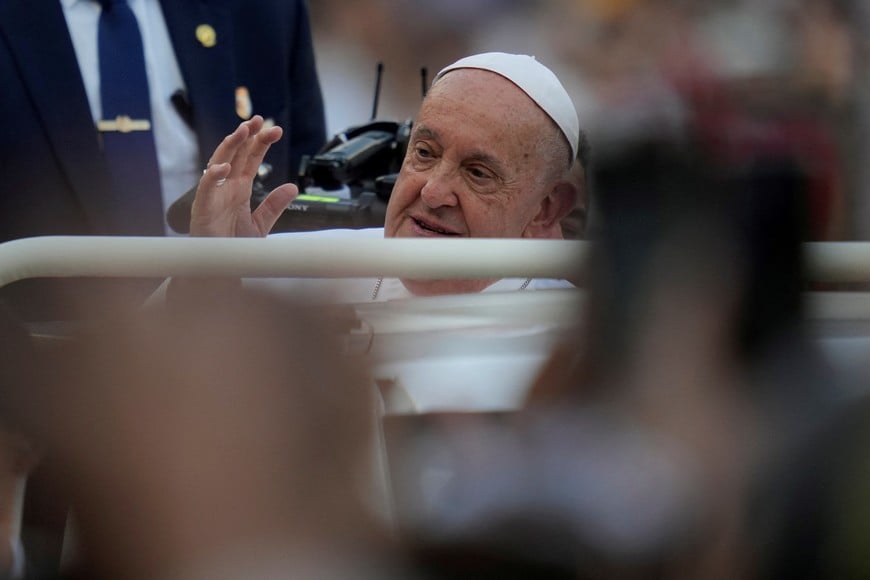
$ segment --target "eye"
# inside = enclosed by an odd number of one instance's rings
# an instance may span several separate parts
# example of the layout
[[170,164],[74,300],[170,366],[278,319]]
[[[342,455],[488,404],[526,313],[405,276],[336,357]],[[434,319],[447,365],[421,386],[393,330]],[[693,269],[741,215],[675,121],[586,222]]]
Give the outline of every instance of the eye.
[[423,159],[427,159],[433,156],[432,152],[426,145],[420,144],[415,147],[415,152],[416,156]]
[[479,183],[485,183],[493,179],[495,175],[492,171],[485,167],[477,165],[474,165],[467,167],[466,172],[473,180]]

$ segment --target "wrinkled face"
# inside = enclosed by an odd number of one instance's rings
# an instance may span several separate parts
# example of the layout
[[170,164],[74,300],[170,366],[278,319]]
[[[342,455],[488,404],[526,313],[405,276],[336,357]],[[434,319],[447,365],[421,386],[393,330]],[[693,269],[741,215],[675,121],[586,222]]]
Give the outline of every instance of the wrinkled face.
[[[552,148],[542,147],[543,135],[552,136],[556,126],[527,95],[505,78],[489,71],[462,69],[450,72],[431,88],[415,121],[406,156],[389,202],[385,220],[385,237],[542,237],[534,225],[552,185]],[[430,282],[402,280],[414,294],[479,291],[494,281],[438,281]]]

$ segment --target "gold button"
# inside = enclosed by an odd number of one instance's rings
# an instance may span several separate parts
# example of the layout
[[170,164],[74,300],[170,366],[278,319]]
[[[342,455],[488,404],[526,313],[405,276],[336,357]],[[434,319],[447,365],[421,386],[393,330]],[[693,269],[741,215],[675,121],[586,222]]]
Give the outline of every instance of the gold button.
[[216,45],[216,32],[213,27],[207,24],[202,24],[196,27],[196,38],[205,48],[210,48]]

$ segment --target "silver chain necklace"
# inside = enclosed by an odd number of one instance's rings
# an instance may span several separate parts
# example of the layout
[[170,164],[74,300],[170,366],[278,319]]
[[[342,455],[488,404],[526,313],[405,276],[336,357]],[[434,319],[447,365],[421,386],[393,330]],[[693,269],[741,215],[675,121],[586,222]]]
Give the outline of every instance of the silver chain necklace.
[[[371,300],[375,301],[378,295],[384,280],[384,276],[380,276],[377,280],[371,295]],[[521,291],[526,290],[531,282],[532,278],[527,278],[519,288],[518,290]]]
[[378,294],[384,279],[383,275],[382,277],[379,277],[375,285],[371,296],[371,300],[374,301],[376,300]]

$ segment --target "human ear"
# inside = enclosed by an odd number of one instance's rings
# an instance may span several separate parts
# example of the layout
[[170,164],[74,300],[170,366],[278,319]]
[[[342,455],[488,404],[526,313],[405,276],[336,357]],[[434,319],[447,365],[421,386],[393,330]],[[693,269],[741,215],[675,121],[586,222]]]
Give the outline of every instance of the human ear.
[[578,198],[579,192],[576,184],[566,181],[561,181],[556,183],[550,192],[540,203],[537,213],[523,231],[522,238],[563,239],[561,224],[562,219],[572,211]]

